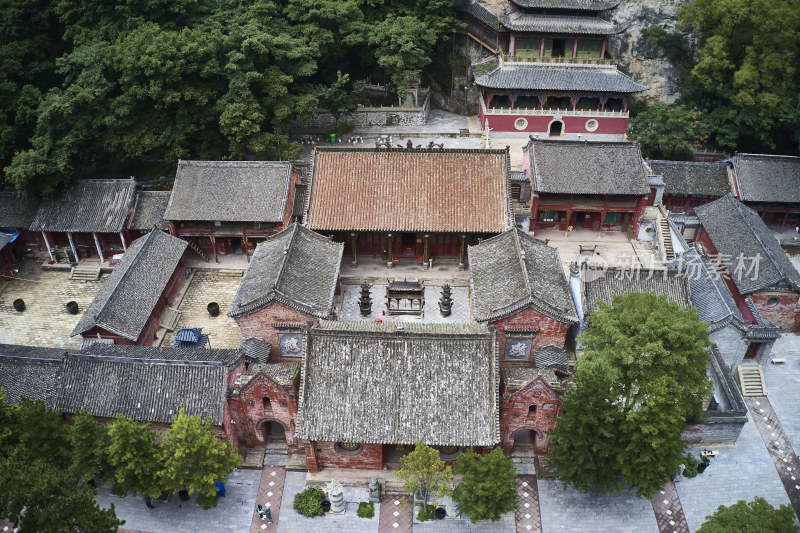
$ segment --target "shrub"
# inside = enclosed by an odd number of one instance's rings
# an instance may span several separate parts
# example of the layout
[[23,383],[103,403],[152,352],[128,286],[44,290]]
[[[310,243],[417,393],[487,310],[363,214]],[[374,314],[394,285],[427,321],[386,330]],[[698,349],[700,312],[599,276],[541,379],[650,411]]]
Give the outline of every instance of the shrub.
[[698,469],[699,461],[689,452],[686,457],[685,465],[685,469],[683,475],[688,478],[692,478],[698,476]]
[[308,517],[320,516],[324,514],[321,503],[325,496],[324,492],[318,487],[310,486],[296,494],[293,503],[293,508],[297,510],[301,515]]
[[420,522],[423,522],[429,520],[433,520],[435,517],[435,511],[436,507],[431,504],[421,504],[417,517]]
[[360,502],[357,511],[357,516],[363,518],[373,518],[375,513],[374,504],[373,502]]
[[201,506],[205,511],[217,505],[218,495],[215,493],[209,496],[202,494],[204,493],[198,493],[197,504]]

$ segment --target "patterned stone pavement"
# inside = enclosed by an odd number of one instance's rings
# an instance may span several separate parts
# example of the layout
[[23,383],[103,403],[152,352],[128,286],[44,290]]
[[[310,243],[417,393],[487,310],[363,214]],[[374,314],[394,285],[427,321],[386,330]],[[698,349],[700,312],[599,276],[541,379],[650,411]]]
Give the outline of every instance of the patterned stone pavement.
[[787,437],[775,412],[767,397],[746,397],[745,401],[757,428],[766,446],[796,514],[800,519],[800,461]]
[[[79,349],[82,341],[80,336],[70,337],[70,334],[86,309],[100,289],[102,283],[108,274],[102,275],[100,281],[86,282],[71,281],[69,271],[43,271],[40,262],[30,259],[24,262],[16,279],[6,282],[0,282],[0,343],[31,345],[60,348]],[[65,306],[68,301],[77,301],[80,310],[77,315],[72,315],[67,312]],[[14,310],[11,303],[18,298],[23,298],[27,308],[21,313]]]
[[[203,332],[210,335],[209,340],[211,348],[238,348],[241,342],[241,332],[235,321],[226,315],[242,280],[241,276],[230,276],[214,272],[203,272],[197,271],[178,308],[182,314],[177,327],[203,327]],[[209,302],[218,302],[220,309],[220,314],[215,317],[211,317],[206,309]],[[174,340],[175,332],[168,332],[162,344],[163,347],[172,347]]]
[[442,316],[438,307],[438,301],[441,296],[442,284],[425,284],[425,304],[424,313],[421,318],[414,315],[401,315],[389,316],[382,314],[386,307],[386,285],[372,284],[370,292],[372,300],[372,313],[364,318],[360,313],[358,302],[360,294],[360,285],[345,285],[345,289],[340,316],[341,320],[348,321],[371,321],[380,316],[385,322],[396,321],[430,323],[471,323],[468,287],[452,287],[453,306],[451,315],[447,317]]
[[675,484],[671,479],[665,485],[663,490],[660,491],[652,497],[651,502],[658,526],[661,533],[689,533],[689,529]]
[[381,501],[380,508],[379,533],[411,533],[413,526],[413,509],[411,495],[390,494],[386,494]]
[[[280,513],[285,477],[285,468],[276,466],[264,466],[261,472],[261,477],[255,505],[253,511],[252,521],[250,533],[269,532],[277,531],[277,524]],[[266,519],[261,519],[258,515],[256,510],[259,503],[267,507],[268,503],[271,511],[273,523],[270,525]]]
[[537,480],[536,476],[530,475],[517,475],[517,491],[519,495],[519,506],[515,514],[516,522],[516,533],[542,533],[542,524]]

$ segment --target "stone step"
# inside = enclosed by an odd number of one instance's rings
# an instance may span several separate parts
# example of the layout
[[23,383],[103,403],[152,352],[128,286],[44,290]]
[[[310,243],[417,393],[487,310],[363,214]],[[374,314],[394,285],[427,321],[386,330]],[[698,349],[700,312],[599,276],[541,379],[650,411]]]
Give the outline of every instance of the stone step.
[[755,364],[746,364],[739,364],[737,375],[742,395],[746,397],[753,396],[766,396],[766,388],[763,376],[762,366]]
[[233,269],[220,269],[217,271],[219,277],[238,278],[242,278],[245,271]]
[[96,281],[99,279],[101,271],[99,267],[79,266],[75,266],[71,271],[70,279],[78,281]]
[[263,468],[265,449],[263,448],[255,448],[247,450],[247,451],[243,460],[241,464],[241,468],[259,469]]
[[176,309],[172,307],[168,307],[164,312],[161,317],[159,325],[164,328],[170,331],[174,331],[177,327],[177,324],[181,316],[181,312]]

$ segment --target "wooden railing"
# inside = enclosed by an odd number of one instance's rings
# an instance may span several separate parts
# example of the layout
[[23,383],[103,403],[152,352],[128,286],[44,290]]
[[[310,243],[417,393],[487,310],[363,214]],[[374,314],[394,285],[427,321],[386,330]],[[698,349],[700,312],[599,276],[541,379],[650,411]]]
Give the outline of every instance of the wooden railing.
[[535,109],[537,108],[487,108],[483,99],[479,100],[484,114],[501,115],[540,116],[546,116],[555,115],[585,117],[589,118],[594,117],[606,117],[629,118],[629,111],[597,110],[593,110],[557,108]]
[[598,58],[551,57],[526,57],[518,55],[511,55],[504,52],[501,56],[502,62],[517,63],[557,64],[586,66],[595,67],[601,67],[615,65],[614,59]]

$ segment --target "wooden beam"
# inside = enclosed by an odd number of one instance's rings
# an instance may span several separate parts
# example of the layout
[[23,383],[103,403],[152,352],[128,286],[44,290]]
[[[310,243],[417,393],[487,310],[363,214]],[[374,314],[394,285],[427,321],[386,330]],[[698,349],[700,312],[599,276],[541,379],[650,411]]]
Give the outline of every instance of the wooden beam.
[[99,240],[96,232],[94,232],[93,235],[94,240],[98,253],[100,260],[101,263],[105,262]]
[[67,232],[69,243],[73,253],[73,255],[75,259],[76,265],[79,261],[79,257],[73,241],[72,233],[71,232]]
[[53,255],[52,250],[49,244],[45,231],[41,231],[44,240],[45,246],[47,250],[50,257],[51,261],[55,263],[55,259]]

